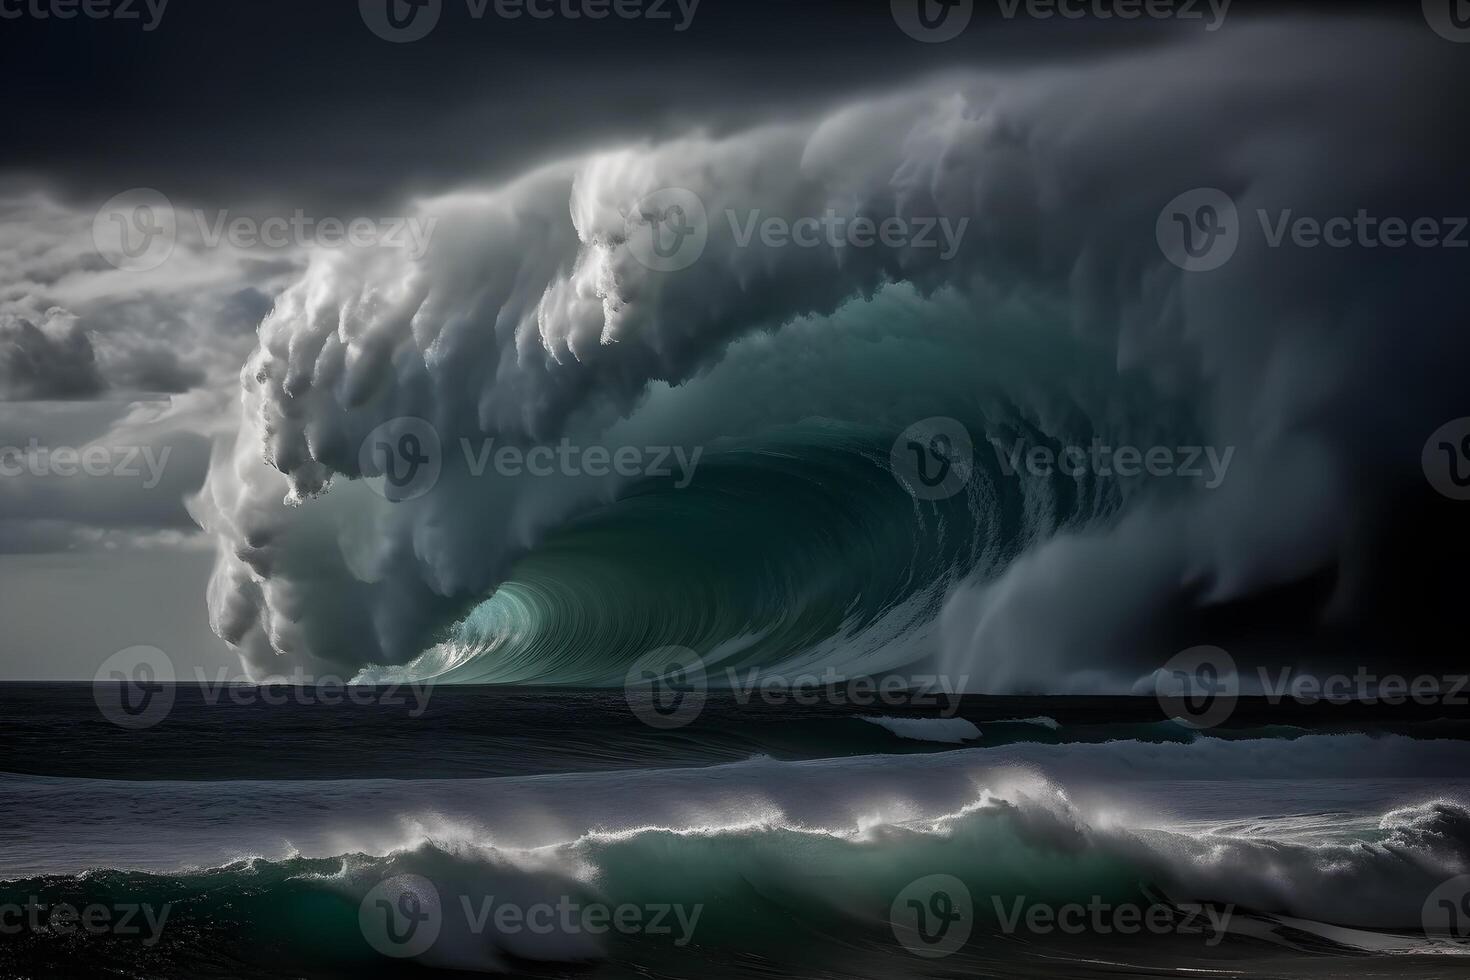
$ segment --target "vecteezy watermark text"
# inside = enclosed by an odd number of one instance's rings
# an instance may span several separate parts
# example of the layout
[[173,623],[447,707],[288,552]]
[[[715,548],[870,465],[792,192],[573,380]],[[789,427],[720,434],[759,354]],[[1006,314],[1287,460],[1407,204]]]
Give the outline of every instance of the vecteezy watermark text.
[[1350,703],[1400,705],[1407,703],[1464,707],[1470,703],[1470,674],[1457,674],[1408,676],[1394,673],[1380,674],[1365,667],[1357,667],[1352,674],[1336,673],[1323,676],[1300,672],[1288,666],[1274,671],[1258,667],[1258,678],[1266,699],[1274,705],[1288,699],[1304,704],[1312,704],[1324,701],[1337,704]]
[[1134,20],[1139,19],[1203,21],[1206,32],[1215,32],[1223,25],[1232,0],[995,0],[1002,16],[1006,21],[1022,17],[1039,20],[1058,18],[1068,20]]
[[964,216],[952,221],[948,216],[904,217],[891,215],[883,218],[842,215],[830,207],[819,216],[790,217],[764,214],[759,208],[742,213],[727,208],[725,215],[736,247],[746,248],[756,239],[766,248],[796,247],[867,248],[878,246],[889,248],[938,249],[938,258],[947,262],[956,255],[970,219]]
[[[1037,20],[1134,20],[1138,19],[1202,21],[1207,32],[1215,32],[1224,22],[1232,0],[994,0],[1002,19],[1012,20],[1022,17]],[[928,43],[941,43],[958,37],[969,26],[977,7],[975,0],[890,0],[891,13],[897,26],[912,39]]]
[[1008,901],[993,895],[991,901],[1002,932],[1008,934],[1027,933],[1037,935],[1060,934],[1071,935],[1135,935],[1143,933],[1159,935],[1195,935],[1205,937],[1204,944],[1210,947],[1220,944],[1226,934],[1235,908],[1230,905],[1219,907],[1194,903],[1166,904],[1160,902],[1140,903],[1113,903],[1095,895],[1086,902],[1056,903],[1029,901],[1026,896],[1016,896]]
[[[1202,936],[1207,947],[1217,946],[1228,932],[1234,909],[1232,905],[1217,906],[1199,903],[1113,902],[1095,894],[1084,901],[1060,903],[1034,900],[1025,895],[1002,896],[997,894],[988,898],[1000,934],[1128,936],[1141,934]],[[889,920],[895,938],[908,951],[923,958],[936,959],[956,953],[970,941],[979,910],[966,883],[951,874],[930,874],[907,884],[890,905]]]
[[[1270,248],[1396,250],[1410,247],[1460,249],[1470,247],[1470,219],[1465,216],[1400,216],[1376,214],[1360,207],[1353,215],[1300,215],[1290,208],[1275,209],[1256,208],[1255,215],[1262,241]],[[1201,187],[1179,194],[1161,209],[1155,227],[1157,244],[1168,261],[1185,271],[1200,272],[1221,268],[1232,257],[1252,223],[1243,220],[1232,197],[1219,188]]]
[[962,675],[957,678],[936,674],[847,676],[828,666],[822,672],[791,675],[763,672],[755,668],[740,672],[733,668],[725,668],[725,680],[737,704],[746,705],[754,701],[773,705],[794,704],[800,706],[831,705],[865,707],[938,707],[942,718],[953,717],[961,705],[962,693],[971,675]]
[[60,446],[52,447],[42,446],[36,438],[31,438],[25,448],[14,446],[0,446],[0,477],[18,477],[26,475],[39,478],[106,477],[141,481],[143,489],[153,489],[161,483],[172,447],[91,445],[83,447]]
[[334,675],[309,675],[297,666],[291,674],[255,682],[243,676],[229,677],[223,668],[218,669],[211,681],[202,668],[195,667],[194,679],[201,691],[204,705],[215,706],[225,701],[238,706],[261,704],[278,706],[290,703],[305,706],[332,706],[348,703],[361,706],[406,707],[413,701],[407,717],[420,718],[427,709],[434,687],[431,681],[356,683]]
[[614,475],[626,477],[674,477],[674,488],[684,489],[691,483],[703,452],[703,447],[664,446],[579,446],[564,438],[555,445],[540,445],[527,448],[511,445],[495,447],[495,438],[484,439],[477,445],[471,440],[461,437],[460,444],[469,474],[478,478],[491,466],[497,475],[509,477],[521,476],[546,477],[553,475],[603,477]]
[[588,933],[598,935],[613,931],[626,934],[669,935],[674,946],[683,948],[690,942],[703,909],[702,903],[689,906],[676,903],[619,904],[614,906],[599,902],[582,902],[563,895],[553,902],[516,903],[496,900],[494,895],[472,896],[461,895],[460,904],[472,933],[481,934],[491,924],[497,934],[512,935],[523,931],[536,935]]
[[1057,472],[1077,479],[1089,473],[1099,477],[1172,476],[1190,479],[1204,479],[1203,487],[1213,490],[1222,484],[1235,452],[1235,446],[1226,446],[1223,452],[1216,447],[1194,445],[1141,447],[1128,445],[1112,446],[1095,437],[1089,446],[1069,445],[1056,449],[1042,445],[1028,447],[1024,440],[1016,439],[1007,447],[997,439],[991,439],[1001,471],[1008,477],[1023,472],[1036,477],[1048,477]]
[[[302,706],[371,705],[392,708],[407,707],[410,718],[419,718],[426,712],[434,686],[431,681],[383,682],[357,682],[330,675],[310,675],[298,666],[288,675],[277,675],[257,682],[219,668],[211,679],[201,667],[194,667],[192,685],[200,691],[202,705],[213,707],[226,703],[234,706],[295,704]],[[176,701],[181,683],[171,657],[154,646],[133,646],[111,655],[99,666],[93,681],[93,698],[103,718],[124,729],[139,730],[155,726],[167,718]]]
[[[564,437],[557,443],[525,447],[509,443],[498,444],[494,437],[475,440],[462,436],[458,441],[464,472],[476,479],[491,473],[504,478],[588,477],[671,478],[676,489],[689,487],[704,452],[701,446],[650,445],[636,446],[579,445]],[[371,488],[393,502],[402,502],[430,493],[444,472],[444,447],[436,427],[425,419],[401,416],[376,426],[364,439],[359,448],[359,468]]]
[[[465,12],[472,21],[482,21],[488,14],[505,21],[534,20],[602,21],[607,19],[640,20],[671,25],[674,32],[685,32],[691,25],[701,0],[464,0]],[[435,29],[445,8],[446,0],[359,0],[359,12],[363,22],[374,35],[391,43],[406,43],[422,39]]]
[[50,904],[42,902],[38,896],[32,896],[24,903],[0,903],[0,935],[12,936],[27,932],[34,934],[108,936],[128,938],[139,937],[142,945],[151,946],[158,942],[172,909],[172,902],[156,906],[146,903],[91,903],[80,906],[66,902]]
[[[737,705],[746,706],[754,702],[770,705],[873,707],[877,706],[939,708],[940,717],[951,718],[958,712],[969,675],[954,678],[939,674],[846,675],[829,666],[818,672],[791,675],[751,668],[743,671],[727,667],[723,673],[724,687]],[[702,711],[710,691],[710,675],[702,658],[690,648],[674,645],[654,649],[640,657],[627,670],[624,687],[625,699],[636,717],[652,727],[672,730],[692,723]]]
[[538,901],[510,901],[491,894],[458,894],[449,904],[432,881],[418,874],[400,874],[382,881],[370,889],[359,905],[359,927],[371,947],[385,956],[402,959],[420,956],[430,951],[446,928],[450,916],[463,916],[463,930],[476,937],[491,934],[499,937],[534,936],[602,936],[610,933],[670,937],[672,945],[681,949],[691,942],[703,911],[703,904],[655,903],[607,903],[563,894]]
[[312,215],[297,207],[288,214],[234,214],[230,209],[177,211],[167,197],[153,188],[133,188],[112,197],[99,208],[92,225],[95,250],[110,264],[125,271],[149,271],[168,261],[184,229],[193,228],[186,240],[204,249],[277,250],[292,248],[360,248],[381,247],[402,249],[414,260],[425,255],[439,219],[435,216],[387,216],[383,217]]
[[942,262],[953,259],[958,253],[971,218],[934,215],[897,215],[877,216],[843,213],[828,207],[819,214],[772,215],[759,208],[723,210],[723,224],[712,220],[701,197],[687,188],[665,187],[645,194],[624,211],[624,237],[629,253],[641,264],[654,271],[673,272],[692,266],[704,253],[713,232],[728,232],[728,242],[738,250],[758,245],[766,249],[884,249],[933,251]]
[[345,246],[364,248],[376,246],[401,247],[413,258],[420,257],[426,252],[430,238],[438,222],[437,216],[422,217],[412,216],[378,218],[358,217],[313,216],[298,208],[287,215],[266,216],[232,215],[227,208],[210,213],[197,208],[190,212],[199,230],[201,240],[206,248],[217,248],[223,243],[239,249],[305,247],[339,248]]
[[[1463,707],[1470,703],[1470,674],[1411,675],[1377,672],[1365,666],[1357,666],[1352,673],[1305,672],[1290,666],[1278,668],[1256,667],[1255,687],[1270,705],[1278,705],[1288,700],[1307,705],[1325,702],[1330,704],[1437,705]],[[1175,655],[1154,676],[1155,693],[1167,716],[1192,728],[1210,728],[1223,724],[1232,714],[1244,687],[1233,656],[1217,646],[1198,646]]]
[[39,20],[70,20],[79,17],[92,20],[109,20],[139,24],[144,32],[153,32],[160,24],[169,0],[0,0],[0,20],[16,20],[25,18]]
[[[1007,478],[1022,474],[1045,479],[1058,473],[1079,480],[1089,474],[1102,478],[1169,477],[1200,480],[1205,489],[1213,490],[1223,484],[1235,453],[1235,446],[1171,445],[1138,446],[1107,443],[1095,436],[1089,445],[1035,445],[1018,438],[1008,443],[989,436],[1000,473]],[[967,486],[975,470],[974,447],[969,431],[957,419],[935,416],[913,424],[900,433],[890,449],[889,468],[897,483],[918,500],[941,500],[958,494]]]

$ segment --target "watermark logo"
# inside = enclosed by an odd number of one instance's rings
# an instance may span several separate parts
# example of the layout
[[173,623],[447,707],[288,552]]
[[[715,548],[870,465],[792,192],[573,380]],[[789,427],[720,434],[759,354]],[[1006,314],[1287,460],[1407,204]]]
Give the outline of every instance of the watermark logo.
[[[1374,214],[1360,207],[1355,213],[1324,216],[1301,215],[1289,208],[1270,210],[1258,207],[1254,213],[1266,248],[1328,249],[1470,248],[1470,240],[1466,234],[1470,219],[1464,216],[1425,216],[1409,217]],[[1156,239],[1167,260],[1185,271],[1210,271],[1224,265],[1234,254],[1244,231],[1236,206],[1230,196],[1215,188],[1198,188],[1177,196],[1161,210],[1156,223]]]
[[1239,697],[1240,687],[1234,659],[1224,650],[1213,646],[1203,645],[1188,649],[1169,659],[1155,675],[1155,694],[1167,717],[1188,727],[1203,729],[1221,724],[1232,714]]
[[167,197],[155,189],[143,187],[121,192],[104,203],[94,217],[92,232],[94,245],[99,255],[116,268],[126,271],[147,271],[162,265],[172,254],[177,238],[178,224],[175,212]]
[[359,450],[359,469],[370,488],[391,502],[397,503],[411,500],[429,493],[437,484],[442,473],[443,455],[438,432],[429,421],[416,417],[398,417],[378,425],[364,439]]
[[161,722],[171,710],[176,693],[173,685],[175,674],[172,661],[162,650],[149,646],[135,646],[117,652],[104,661],[94,676],[93,689],[94,700],[102,716],[118,727],[131,730],[147,729]]
[[936,416],[915,423],[904,430],[895,441],[890,452],[890,469],[896,480],[914,497],[921,500],[938,500],[950,497],[961,491],[970,480],[973,470],[973,444],[967,429],[956,419]]
[[1422,0],[1422,8],[1425,19],[1431,29],[1442,38],[1457,43],[1470,42],[1470,3],[1465,0]]
[[1446,938],[1458,943],[1470,943],[1470,874],[1453,877],[1439,885],[1427,898],[1422,908],[1422,922],[1425,934],[1431,938]]
[[[1274,669],[1259,664],[1255,669],[1252,691],[1258,690],[1270,705],[1279,705],[1289,700],[1303,705],[1328,704],[1399,705],[1410,703],[1425,706],[1466,707],[1470,702],[1470,674],[1417,675],[1381,674],[1361,665],[1352,673],[1303,672],[1290,665]],[[1238,701],[1243,681],[1232,658],[1220,648],[1205,646],[1190,649],[1174,657],[1153,675],[1155,690],[1162,708],[1173,720],[1190,727],[1202,729],[1218,726],[1228,719]]]
[[177,212],[165,195],[153,188],[135,188],[108,199],[93,218],[93,241],[97,252],[108,264],[125,271],[149,271],[163,265],[173,254],[183,230],[192,222],[193,229],[188,240],[210,250],[226,246],[241,250],[370,247],[399,248],[416,261],[426,253],[439,219],[435,216],[367,217],[314,216],[299,208],[289,213],[261,217],[233,213],[228,209]]
[[426,953],[438,938],[443,922],[443,910],[438,891],[428,879],[415,874],[402,874],[382,881],[370,890],[359,907],[359,928],[371,947],[383,955],[394,958],[412,958]]
[[610,905],[565,894],[530,902],[498,900],[495,895],[460,893],[445,900],[432,882],[416,874],[402,874],[381,882],[368,893],[359,907],[359,928],[370,945],[382,954],[399,960],[421,956],[430,950],[441,936],[446,923],[463,915],[463,931],[473,936],[513,937],[528,934],[535,936],[599,936],[614,932],[626,935],[671,936],[673,946],[682,948],[690,944],[705,906],[662,903]]
[[[491,473],[507,479],[561,477],[576,478],[654,478],[671,480],[674,489],[687,489],[692,483],[704,451],[704,446],[655,445],[579,445],[564,437],[556,444],[540,444],[524,447],[510,443],[497,445],[494,437],[477,440],[462,437],[457,441],[465,473],[477,480]],[[444,448],[436,427],[420,417],[398,417],[375,427],[359,446],[359,468],[369,486],[385,498],[397,503],[430,493],[443,474]],[[0,474],[5,460],[0,455]]]
[[359,9],[363,22],[374,35],[391,43],[406,43],[419,40],[428,35],[437,24],[441,14],[443,0],[359,0]]
[[1443,496],[1455,500],[1470,500],[1470,417],[1463,417],[1445,423],[1431,435],[1424,445],[1421,455],[1421,465],[1430,485]]
[[703,661],[696,652],[683,646],[672,645],[650,651],[637,659],[626,673],[624,688],[625,699],[634,715],[650,727],[661,729],[676,729],[692,723],[702,711],[707,696],[708,682]]
[[1162,209],[1156,222],[1156,239],[1162,252],[1171,263],[1186,271],[1209,271],[1224,265],[1233,255],[1239,243],[1240,229],[1236,206],[1228,194],[1216,188],[1203,187],[1184,192],[1173,199]]
[[694,264],[705,252],[711,231],[728,232],[728,240],[735,249],[746,249],[757,245],[765,249],[882,249],[933,252],[941,262],[956,258],[971,220],[967,215],[955,218],[945,215],[873,215],[842,213],[832,206],[818,213],[793,215],[771,214],[757,208],[727,208],[712,217],[701,197],[684,188],[662,188],[643,197],[624,213],[624,240],[638,262],[655,271],[674,272]]
[[907,35],[917,41],[928,43],[941,43],[956,38],[967,28],[974,13],[974,0],[891,0],[890,8],[895,23]]
[[965,945],[971,934],[974,924],[974,906],[968,887],[959,878],[946,874],[932,874],[913,881],[898,894],[890,907],[889,920],[895,938],[909,952],[924,958],[935,959],[951,955]]
[[629,250],[640,263],[653,271],[668,272],[682,270],[697,261],[706,247],[709,231],[707,214],[703,201],[692,191],[679,187],[668,187],[649,193],[638,200],[625,214],[625,238]]
[[136,188],[110,198],[94,216],[93,237],[97,253],[110,264],[125,271],[146,271],[159,267],[173,255],[182,231],[193,225],[187,241],[208,250],[227,246],[238,250],[333,249],[345,247],[366,248],[377,247],[403,249],[414,261],[423,257],[438,223],[438,216],[346,217],[312,215],[297,207],[293,212],[263,216],[232,213],[229,209],[176,211],[162,192],[149,188]]

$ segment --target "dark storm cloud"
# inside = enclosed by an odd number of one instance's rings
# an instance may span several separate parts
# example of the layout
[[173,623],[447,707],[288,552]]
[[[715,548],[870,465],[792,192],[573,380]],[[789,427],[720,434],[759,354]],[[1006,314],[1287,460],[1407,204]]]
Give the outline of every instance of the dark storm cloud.
[[90,342],[74,318],[62,316],[53,317],[46,330],[19,316],[0,314],[0,401],[40,399],[92,398],[106,387],[97,369],[95,355]]
[[[597,21],[473,18],[463,0],[446,0],[441,21],[427,38],[408,44],[389,44],[369,32],[355,2],[304,4],[287,0],[235,3],[172,0],[152,31],[104,19],[5,19],[0,51],[12,77],[8,134],[0,148],[0,216],[15,247],[0,242],[0,311],[10,314],[0,376],[0,398],[80,398],[121,390],[180,392],[232,373],[275,288],[300,267],[293,257],[202,255],[218,270],[210,286],[235,289],[229,298],[153,281],[123,280],[84,240],[93,209],[111,194],[137,185],[162,189],[180,211],[265,215],[299,208],[343,218],[401,206],[404,195],[496,181],[548,158],[616,140],[666,138],[696,129],[716,134],[819,109],[913,76],[960,68],[1105,57],[1201,32],[1199,24],[1161,21],[1006,21],[995,4],[978,3],[971,27],[946,44],[921,44],[900,32],[886,0],[850,3],[702,0],[684,31],[656,21],[614,18]],[[65,330],[40,329],[53,307],[73,318]],[[40,189],[53,203],[39,214],[33,195]],[[107,289],[76,288],[90,274]]]
[[[809,112],[928,72],[1095,57],[1202,32],[1200,22],[1004,19],[995,0],[978,0],[970,27],[945,44],[919,43],[897,29],[888,0],[701,0],[687,29],[676,32],[673,23],[612,17],[601,20],[471,18],[466,0],[445,0],[439,24],[425,39],[389,45],[366,30],[356,2],[171,0],[157,29],[148,33],[106,21],[5,21],[0,44],[12,83],[0,170],[46,180],[60,193],[102,198],[130,186],[156,186],[175,198],[213,206],[288,205],[351,210],[464,183],[505,178],[535,162],[616,139],[667,138],[697,127],[727,133],[782,113]],[[1235,0],[1230,17],[1279,12],[1286,4]]]
[[135,271],[116,267],[103,257],[93,236],[95,211],[67,204],[9,181],[0,187],[0,388],[0,401],[92,398],[182,393],[214,381],[234,378],[259,319],[269,310],[274,291],[299,273],[304,263],[300,247],[271,250],[265,254],[207,240],[208,226],[185,212],[174,250],[157,268]]

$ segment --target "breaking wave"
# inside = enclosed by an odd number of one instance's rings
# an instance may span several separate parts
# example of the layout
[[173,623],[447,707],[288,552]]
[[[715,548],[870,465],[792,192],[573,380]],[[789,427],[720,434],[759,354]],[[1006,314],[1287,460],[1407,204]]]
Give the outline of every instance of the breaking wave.
[[[359,916],[383,887],[411,889],[436,919],[437,940],[413,958],[423,967],[510,972],[529,962],[638,961],[672,952],[685,957],[773,956],[789,964],[845,947],[879,954],[893,949],[890,914],[897,898],[917,877],[943,873],[962,881],[978,947],[1006,951],[1014,939],[1005,923],[1018,905],[1158,906],[1220,934],[1210,944],[1242,937],[1321,951],[1468,952],[1455,938],[1425,934],[1425,904],[1446,880],[1470,867],[1470,810],[1448,799],[1400,807],[1369,821],[1340,821],[1309,840],[1272,832],[1270,824],[1234,833],[1149,829],[1079,807],[1057,784],[1020,771],[992,777],[969,802],[943,815],[829,826],[803,824],[780,814],[724,825],[643,826],[585,833],[566,843],[514,849],[449,826],[386,853],[244,861],[169,874],[108,870],[0,882],[0,901],[98,902],[169,910],[157,947],[144,947],[140,967],[160,969],[169,962],[263,964],[262,950],[282,952],[296,968],[384,964]],[[665,908],[663,929],[589,932],[562,919],[545,929],[516,928],[483,913],[486,905]],[[44,949],[16,949],[10,954],[43,959]],[[33,945],[48,941],[45,933],[20,940]]]
[[[660,389],[603,440],[610,445],[696,444],[702,451],[686,486],[677,475],[639,480],[616,489],[614,499],[585,507],[537,541],[512,567],[507,579],[456,623],[441,642],[401,670],[371,668],[363,677],[424,676],[459,682],[618,685],[636,657],[675,644],[696,650],[710,667],[791,675],[828,668],[837,679],[934,665],[939,617],[946,595],[967,576],[992,574],[1036,542],[1065,529],[1109,521],[1138,485],[1114,478],[1011,472],[1015,447],[1081,445],[1151,429],[1163,438],[1160,406],[1141,385],[1121,395],[1110,387],[1111,364],[1043,321],[988,325],[959,301],[923,300],[907,287],[894,287],[874,298],[736,346],[695,385]],[[953,497],[931,500],[911,495],[890,461],[895,442],[908,425],[936,415],[960,421],[975,441],[969,479]],[[825,349],[824,385],[794,392],[783,366]],[[1176,421],[1176,439],[1190,430]]]

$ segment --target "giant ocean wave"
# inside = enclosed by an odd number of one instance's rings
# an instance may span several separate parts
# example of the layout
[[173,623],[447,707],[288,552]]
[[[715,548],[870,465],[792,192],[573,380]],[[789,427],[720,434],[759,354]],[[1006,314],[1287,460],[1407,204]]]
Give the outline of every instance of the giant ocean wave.
[[[1005,472],[1015,448],[1115,442],[1124,429],[1189,441],[1183,423],[1172,437],[1156,418],[1178,418],[1178,408],[1151,403],[1145,386],[1136,383],[1133,406],[1114,391],[1110,364],[1095,351],[1078,350],[1055,325],[978,323],[953,297],[923,301],[908,288],[895,287],[826,316],[791,325],[779,334],[739,343],[694,385],[661,389],[603,438],[609,445],[693,442],[704,450],[686,487],[673,477],[629,481],[610,501],[591,505],[540,539],[512,567],[506,580],[454,625],[445,639],[405,668],[410,675],[468,682],[616,685],[638,656],[668,644],[691,648],[704,656],[714,678],[750,668],[788,676],[830,668],[840,678],[933,667],[939,616],[949,590],[972,575],[998,571],[1025,549],[1062,529],[1106,524],[1142,481]],[[889,455],[904,426],[941,411],[961,422],[976,440],[969,480],[948,499],[915,499],[894,472]],[[824,385],[799,392],[781,366],[817,348],[828,351]],[[710,432],[741,432],[702,443]]]
[[[1399,107],[1433,105],[1463,69],[1421,24],[1258,22],[1111,60],[949,76],[746,131],[625,145],[544,165],[497,187],[471,187],[412,205],[438,224],[421,258],[388,248],[324,250],[276,301],[242,374],[242,424],[190,508],[219,546],[208,598],[214,629],[238,649],[252,676],[402,672],[463,681],[609,685],[640,653],[673,642],[720,664],[786,670],[817,664],[848,674],[933,664],[990,692],[1128,691],[1170,652],[1149,630],[1171,616],[1244,600],[1317,575],[1336,584],[1306,615],[1351,620],[1375,573],[1369,536],[1406,482],[1423,489],[1417,452],[1458,395],[1453,250],[1398,254],[1268,249],[1253,214],[1444,213],[1462,189],[1425,168],[1459,172],[1440,125],[1406,126]],[[505,479],[471,475],[459,448],[493,438],[500,445],[684,446],[703,450],[689,485],[629,477]],[[1003,475],[994,446],[1088,446],[1095,440],[1144,448],[1200,443],[1236,453],[1225,483]],[[912,245],[783,247],[741,240],[725,217],[824,215],[945,221],[964,231],[953,251]],[[909,498],[886,464],[894,439],[914,422],[937,416],[958,420],[975,440],[977,472],[962,494],[936,503]],[[1171,199],[1202,186],[1232,197],[1241,237],[1228,264],[1204,274],[1174,267],[1159,248],[1155,224]],[[430,494],[391,504],[365,487],[364,439],[406,417],[429,423],[444,445],[444,473]],[[708,244],[688,268],[664,272],[640,262],[632,245],[644,199],[670,187],[695,195],[708,215]],[[1394,390],[1399,406],[1363,439],[1359,391]],[[1371,161],[1343,149],[1374,145]]]

